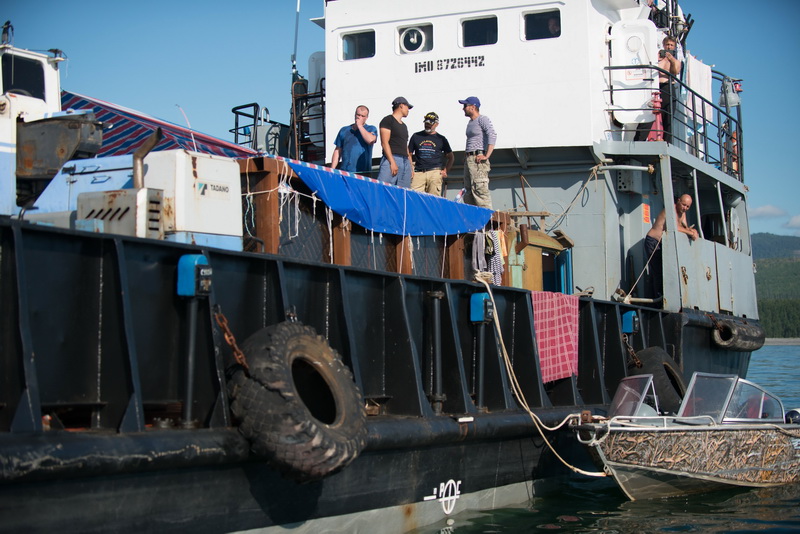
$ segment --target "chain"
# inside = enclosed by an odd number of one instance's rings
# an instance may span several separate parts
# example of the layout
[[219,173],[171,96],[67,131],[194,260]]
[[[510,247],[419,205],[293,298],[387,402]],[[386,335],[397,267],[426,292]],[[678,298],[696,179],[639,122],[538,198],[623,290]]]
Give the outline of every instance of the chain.
[[220,328],[223,330],[225,340],[232,349],[234,358],[238,364],[245,368],[245,370],[250,371],[244,354],[238,346],[234,335],[230,329],[227,319],[222,312],[220,306],[215,306],[216,310],[214,314],[215,319]]
[[708,313],[706,315],[711,321],[715,328],[721,332],[725,331],[723,325],[719,323],[719,322],[712,314]]
[[624,332],[622,335],[622,340],[625,345],[628,352],[632,360],[634,365],[638,368],[642,368],[643,364],[636,354],[636,353],[628,341],[628,336]]

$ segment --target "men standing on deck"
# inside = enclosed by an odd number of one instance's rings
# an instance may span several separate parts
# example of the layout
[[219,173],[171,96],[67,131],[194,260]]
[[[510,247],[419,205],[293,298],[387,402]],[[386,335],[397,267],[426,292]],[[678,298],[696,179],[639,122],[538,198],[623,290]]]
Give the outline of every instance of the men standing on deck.
[[464,178],[464,185],[465,191],[464,202],[487,208],[492,210],[492,203],[489,188],[489,173],[491,169],[489,161],[496,142],[496,135],[491,121],[487,116],[479,114],[480,100],[473,95],[463,100],[458,100],[463,106],[464,113],[470,120],[467,125],[466,132],[467,141],[465,151]]
[[448,140],[436,131],[439,123],[439,116],[434,112],[430,112],[424,116],[424,130],[414,133],[409,143],[409,152],[414,161],[414,170],[411,185],[412,190],[419,191],[441,196],[442,192],[442,184],[454,162],[454,156]]
[[[666,227],[666,210],[662,210],[645,237],[646,262],[649,262],[650,270],[654,287],[654,295],[658,296],[662,295],[663,275],[662,268],[661,243]],[[686,214],[691,207],[693,200],[689,194],[684,194],[676,201],[674,212],[678,232],[687,234],[691,240],[696,240],[699,236],[698,231],[687,224]]]
[[392,113],[382,119],[379,125],[380,138],[383,151],[383,157],[380,164],[378,180],[405,188],[409,188],[411,184],[411,173],[410,156],[408,150],[408,130],[406,124],[402,121],[413,107],[405,97],[397,97],[392,103]]
[[345,171],[356,173],[366,173],[372,170],[372,149],[378,138],[378,131],[375,126],[366,124],[369,114],[369,109],[363,105],[356,107],[355,116],[355,122],[351,125],[342,127],[339,132],[334,143],[335,147],[332,157],[331,168],[339,168]]

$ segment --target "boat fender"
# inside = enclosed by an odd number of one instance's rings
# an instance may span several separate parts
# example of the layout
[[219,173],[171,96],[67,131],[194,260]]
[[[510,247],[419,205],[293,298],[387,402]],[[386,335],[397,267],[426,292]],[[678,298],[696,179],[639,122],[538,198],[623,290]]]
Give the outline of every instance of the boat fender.
[[795,409],[791,409],[785,413],[785,423],[790,424],[800,424],[800,407]]
[[661,412],[677,413],[687,388],[683,375],[678,365],[662,347],[652,346],[639,351],[635,354],[642,363],[642,367],[629,366],[630,375],[652,374],[656,394],[658,398],[658,405]]
[[366,444],[366,412],[360,391],[338,353],[311,327],[295,322],[284,322],[259,330],[241,345],[249,366],[249,375],[240,365],[234,368],[228,381],[228,390],[231,401],[231,412],[239,424],[239,431],[249,440],[253,453],[267,458],[286,476],[300,482],[318,480],[345,467],[357,457]]
[[712,328],[712,338],[715,345],[728,350],[749,352],[757,350],[763,346],[765,341],[765,332],[760,326],[756,325],[739,323],[725,319],[716,321],[718,328]]

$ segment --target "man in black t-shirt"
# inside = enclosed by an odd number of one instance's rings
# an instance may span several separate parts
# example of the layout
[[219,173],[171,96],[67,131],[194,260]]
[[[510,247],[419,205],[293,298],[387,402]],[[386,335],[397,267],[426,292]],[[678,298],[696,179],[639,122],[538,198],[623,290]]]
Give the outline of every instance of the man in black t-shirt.
[[382,119],[379,125],[379,133],[383,154],[379,169],[378,180],[403,187],[409,188],[411,184],[411,171],[410,158],[408,150],[408,130],[406,124],[402,121],[413,107],[404,97],[397,97],[392,103],[392,113]]
[[454,162],[454,156],[448,140],[442,135],[436,132],[439,122],[439,117],[434,111],[425,115],[424,120],[424,130],[413,134],[408,146],[409,153],[414,161],[414,170],[410,189],[441,196],[443,179],[447,177],[448,173]]

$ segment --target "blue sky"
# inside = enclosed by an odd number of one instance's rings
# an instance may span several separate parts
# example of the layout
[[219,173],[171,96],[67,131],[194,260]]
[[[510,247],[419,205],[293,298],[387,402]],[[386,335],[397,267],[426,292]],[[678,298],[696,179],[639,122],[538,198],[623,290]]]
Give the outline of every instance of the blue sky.
[[[106,100],[185,126],[179,104],[194,129],[229,140],[233,122],[232,107],[253,102],[269,107],[272,118],[286,123],[289,117],[291,68],[297,0],[177,1],[104,1],[6,0],[0,11],[0,23],[10,19],[15,28],[14,44],[21,47],[43,50],[59,47],[70,60],[62,65],[62,86],[67,90]],[[800,33],[796,26],[800,16],[800,3],[796,0],[775,0],[771,2],[683,0],[681,5],[696,21],[687,41],[690,53],[732,77],[743,78],[744,171],[749,193],[751,231],[800,236],[800,166],[794,162],[798,127],[792,119],[800,84]],[[323,48],[323,31],[308,19],[323,16],[323,0],[302,0],[297,54],[299,71],[306,74],[308,55]]]

